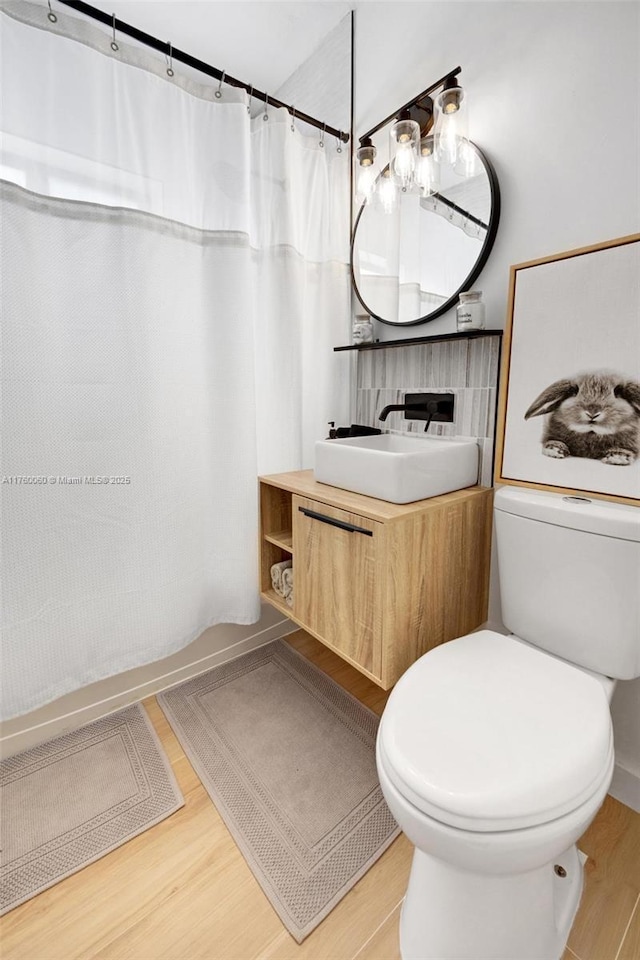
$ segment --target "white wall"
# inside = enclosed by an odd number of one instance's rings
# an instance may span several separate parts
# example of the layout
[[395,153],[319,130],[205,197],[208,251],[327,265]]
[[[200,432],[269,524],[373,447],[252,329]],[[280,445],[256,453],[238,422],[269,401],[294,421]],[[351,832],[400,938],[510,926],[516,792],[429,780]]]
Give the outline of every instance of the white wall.
[[[506,314],[509,265],[638,231],[640,223],[640,56],[640,4],[633,2],[478,2],[363,2],[357,6],[355,22],[356,75],[355,92],[356,137],[456,66],[462,66],[460,79],[469,99],[471,137],[488,154],[496,170],[502,194],[502,216],[494,249],[476,285],[484,291],[488,327],[503,327]],[[619,684],[612,704],[618,766],[613,791],[640,810],[640,680]],[[456,329],[453,309],[427,326],[409,329],[407,336],[433,334]],[[491,620],[499,627],[499,601],[494,565],[492,572]],[[378,328],[385,340],[399,338],[399,327]],[[615,337],[615,316],[603,317],[603,324]]]
[[[339,130],[349,133],[351,121],[351,14],[347,14],[334,29],[325,36],[312,54],[302,62],[275,92],[275,97],[285,103],[290,104],[299,112],[304,112]],[[304,126],[305,135],[310,135],[312,127]]]

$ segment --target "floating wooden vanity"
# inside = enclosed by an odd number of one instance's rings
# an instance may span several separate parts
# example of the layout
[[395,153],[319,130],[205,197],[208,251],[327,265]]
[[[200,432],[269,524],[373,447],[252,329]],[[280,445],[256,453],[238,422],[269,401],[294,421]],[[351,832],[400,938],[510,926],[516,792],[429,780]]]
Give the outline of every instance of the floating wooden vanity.
[[[307,470],[260,477],[260,572],[262,597],[385,689],[389,689],[417,658],[437,645],[471,631],[487,620],[493,490],[477,486],[405,505],[393,504],[316,482],[312,470]],[[271,565],[291,557],[294,571],[294,602],[291,608],[271,589]]]

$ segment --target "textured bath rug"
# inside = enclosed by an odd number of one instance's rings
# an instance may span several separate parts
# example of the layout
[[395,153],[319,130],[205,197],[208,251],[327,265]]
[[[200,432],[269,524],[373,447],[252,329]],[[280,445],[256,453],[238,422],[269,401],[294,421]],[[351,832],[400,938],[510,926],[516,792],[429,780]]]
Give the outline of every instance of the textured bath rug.
[[94,861],[165,818],[183,805],[184,801],[153,728],[143,708],[136,705],[0,762],[0,808],[2,813],[0,867],[0,914],[4,913]]
[[283,641],[276,641],[210,671],[159,696],[160,704],[199,776],[269,900],[292,936],[301,943],[386,849],[399,831],[384,801],[376,773],[375,740],[379,718]]

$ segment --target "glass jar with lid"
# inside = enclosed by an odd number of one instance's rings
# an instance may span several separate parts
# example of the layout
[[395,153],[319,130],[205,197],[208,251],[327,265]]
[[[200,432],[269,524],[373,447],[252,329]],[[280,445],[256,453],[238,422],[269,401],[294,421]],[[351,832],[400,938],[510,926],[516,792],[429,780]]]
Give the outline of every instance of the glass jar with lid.
[[457,328],[459,332],[475,329],[484,329],[485,325],[485,306],[481,299],[482,295],[482,291],[469,291],[459,294],[459,303],[456,309],[457,319]]
[[373,326],[371,318],[367,315],[357,315],[354,320],[352,330],[354,344],[367,343],[373,342]]

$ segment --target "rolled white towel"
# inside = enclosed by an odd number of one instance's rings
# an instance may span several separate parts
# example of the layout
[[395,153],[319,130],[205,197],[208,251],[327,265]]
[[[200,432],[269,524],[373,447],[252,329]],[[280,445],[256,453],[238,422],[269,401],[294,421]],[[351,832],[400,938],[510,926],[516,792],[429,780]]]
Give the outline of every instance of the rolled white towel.
[[286,594],[285,599],[286,604],[292,608],[293,608],[294,602],[294,595],[293,586],[290,591]]
[[286,599],[293,589],[293,567],[283,569],[282,574],[282,584],[284,597]]
[[270,570],[273,589],[278,595],[284,598],[285,595],[283,587],[282,576],[284,570],[291,567],[292,563],[291,558],[272,565]]

